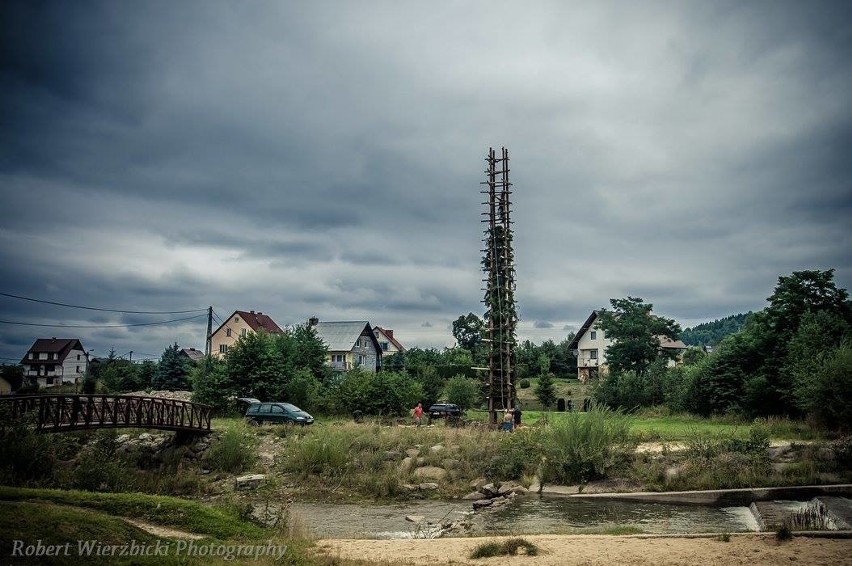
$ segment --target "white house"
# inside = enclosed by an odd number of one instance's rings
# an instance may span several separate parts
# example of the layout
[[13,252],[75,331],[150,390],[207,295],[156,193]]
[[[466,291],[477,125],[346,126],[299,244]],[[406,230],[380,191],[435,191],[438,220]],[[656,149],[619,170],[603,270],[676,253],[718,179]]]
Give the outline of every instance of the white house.
[[38,338],[21,361],[24,371],[24,378],[29,381],[34,381],[41,387],[49,387],[64,384],[76,384],[84,378],[87,367],[87,353],[84,349],[79,339],[59,339],[55,338]]
[[[599,312],[594,310],[580,328],[569,346],[577,359],[578,380],[584,382],[599,376],[607,375],[608,367],[606,357],[606,349],[614,342],[606,336],[604,331],[598,326]],[[674,359],[669,359],[669,367],[682,364],[682,354],[688,347],[680,340],[673,340],[664,336],[659,336],[660,348],[672,353]]]

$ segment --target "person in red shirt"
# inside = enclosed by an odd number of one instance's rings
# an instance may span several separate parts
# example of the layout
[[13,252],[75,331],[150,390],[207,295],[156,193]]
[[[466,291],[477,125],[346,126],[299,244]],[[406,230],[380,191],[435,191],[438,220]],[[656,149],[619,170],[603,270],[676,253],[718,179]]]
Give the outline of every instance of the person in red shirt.
[[417,426],[420,426],[423,413],[422,403],[418,402],[417,406],[413,409],[413,413],[414,420]]

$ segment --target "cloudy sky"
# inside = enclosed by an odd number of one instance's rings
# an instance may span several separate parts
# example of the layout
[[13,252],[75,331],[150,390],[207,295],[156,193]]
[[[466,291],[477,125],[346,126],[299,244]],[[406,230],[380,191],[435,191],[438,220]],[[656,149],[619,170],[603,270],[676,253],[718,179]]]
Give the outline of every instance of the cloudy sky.
[[[0,35],[0,243],[0,292],[68,304],[132,311],[191,311],[212,305],[222,319],[236,309],[267,312],[283,327],[315,315],[324,320],[364,320],[393,329],[405,346],[438,347],[454,344],[449,323],[464,312],[480,312],[481,185],[488,147],[510,151],[521,338],[559,340],[612,297],[639,296],[685,326],[764,306],[779,276],[796,270],[835,268],[838,285],[852,287],[852,7],[847,1],[624,2],[212,2],[3,2]],[[134,359],[156,356],[171,342],[204,348],[205,317],[159,326],[126,326],[201,314],[128,314],[81,310],[0,296],[0,357],[19,359],[36,337],[78,337],[98,355],[135,351]],[[22,323],[111,326],[107,328],[25,327]]]

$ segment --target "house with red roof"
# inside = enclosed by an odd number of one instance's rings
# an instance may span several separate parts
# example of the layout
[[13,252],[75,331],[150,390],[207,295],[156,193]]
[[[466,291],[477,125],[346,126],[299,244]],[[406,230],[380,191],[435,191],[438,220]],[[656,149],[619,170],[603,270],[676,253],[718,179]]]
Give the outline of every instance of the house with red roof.
[[387,329],[377,326],[373,326],[373,332],[379,343],[383,356],[388,356],[396,353],[405,352],[405,347],[394,337],[394,333],[392,329]]
[[72,384],[80,382],[85,376],[87,364],[87,353],[79,339],[63,339],[54,337],[37,339],[20,362],[23,367],[25,380],[36,383],[41,387],[50,387],[65,384]]
[[276,334],[284,333],[271,317],[261,312],[236,310],[211,335],[211,355],[215,357],[224,357],[228,351],[237,341],[241,337],[246,336],[250,332],[266,332]]

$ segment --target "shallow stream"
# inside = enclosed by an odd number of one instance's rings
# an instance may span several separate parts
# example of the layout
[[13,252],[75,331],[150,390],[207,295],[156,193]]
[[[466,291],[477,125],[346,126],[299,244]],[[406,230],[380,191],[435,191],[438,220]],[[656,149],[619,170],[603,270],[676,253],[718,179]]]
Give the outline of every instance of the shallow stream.
[[[715,507],[695,505],[558,498],[540,498],[530,497],[516,500],[497,509],[473,514],[469,502],[443,502],[427,501],[385,505],[353,504],[296,503],[291,509],[292,517],[301,523],[314,536],[321,538],[416,538],[433,536],[439,524],[467,520],[472,524],[467,533],[472,535],[569,533],[590,529],[603,529],[619,526],[633,526],[647,533],[687,533],[756,531],[759,527],[749,507]],[[408,515],[422,516],[425,520],[417,524],[405,520]]]

